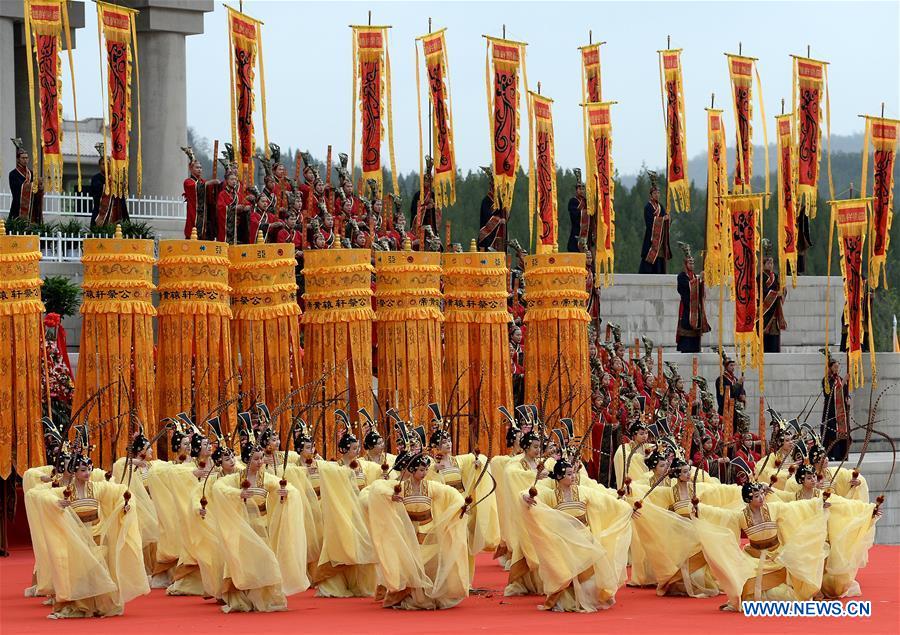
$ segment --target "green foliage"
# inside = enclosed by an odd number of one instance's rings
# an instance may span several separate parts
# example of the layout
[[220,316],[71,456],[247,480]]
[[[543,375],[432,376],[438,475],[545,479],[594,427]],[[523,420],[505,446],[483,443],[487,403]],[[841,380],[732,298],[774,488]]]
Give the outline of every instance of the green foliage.
[[46,276],[41,289],[41,297],[47,313],[57,313],[63,318],[74,315],[79,308],[80,300],[80,288],[67,277],[63,276]]
[[[123,238],[133,239],[154,239],[156,234],[151,224],[146,222],[134,221],[126,221],[121,224]],[[116,227],[113,223],[108,225],[97,226],[92,229],[85,230],[94,236],[109,237],[114,236]]]
[[38,226],[31,223],[26,219],[19,217],[14,218],[8,218],[5,222],[5,229],[8,234],[38,234]]

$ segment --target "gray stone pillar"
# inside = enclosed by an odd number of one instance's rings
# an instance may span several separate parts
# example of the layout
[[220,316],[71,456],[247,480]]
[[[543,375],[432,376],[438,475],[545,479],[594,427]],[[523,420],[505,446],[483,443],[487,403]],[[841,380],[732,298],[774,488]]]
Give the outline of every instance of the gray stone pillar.
[[[0,136],[0,158],[2,162],[3,190],[8,187],[7,174],[13,168],[15,161],[14,147],[8,139],[20,136],[31,154],[31,119],[27,96],[28,86],[27,63],[24,28],[24,6],[23,2],[3,1],[0,5],[0,58],[6,63],[0,64]],[[84,1],[70,2],[68,7],[71,42],[74,47],[76,30],[84,26]],[[68,61],[61,59],[64,82],[64,96],[70,88]],[[61,45],[64,50],[66,45],[64,36]],[[37,82],[35,78],[35,95],[37,91]],[[35,108],[39,107],[35,97]]]
[[[8,187],[7,175],[13,168],[15,164],[14,146],[8,140],[15,136],[16,128],[15,72],[13,63],[1,63],[0,68],[0,163],[2,174],[2,183],[0,183],[0,190],[6,191]],[[14,60],[14,31],[15,27],[13,19],[5,16],[5,7],[0,3],[0,60]],[[0,215],[5,216],[6,209],[0,209]]]
[[[164,196],[178,196],[182,190],[182,183],[186,175],[186,161],[180,149],[187,142],[185,37],[203,32],[203,14],[214,10],[213,0],[198,0],[188,3],[171,0],[126,0],[123,4],[139,10],[136,23],[137,29],[141,94],[141,111],[143,182],[142,192],[149,195]],[[131,157],[137,157],[136,126],[133,126],[130,151]],[[136,162],[132,161],[130,190],[136,192],[134,167]]]

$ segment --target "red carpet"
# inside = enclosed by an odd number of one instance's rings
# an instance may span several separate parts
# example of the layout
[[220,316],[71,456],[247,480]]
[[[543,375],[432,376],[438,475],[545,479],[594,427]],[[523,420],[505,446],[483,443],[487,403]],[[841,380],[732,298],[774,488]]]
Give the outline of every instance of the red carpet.
[[898,572],[900,568],[900,546],[875,546],[870,553],[870,565],[858,575],[865,599],[872,601],[872,618],[751,618],[716,610],[723,599],[658,598],[653,589],[624,589],[618,593],[616,607],[596,614],[563,614],[538,611],[539,597],[503,598],[504,572],[486,555],[479,557],[475,585],[490,591],[470,597],[454,610],[431,612],[410,612],[381,609],[374,601],[363,599],[315,599],[312,591],[290,597],[288,613],[223,615],[215,603],[197,598],[168,597],[159,589],[128,604],[124,616],[106,619],[49,621],[45,616],[51,611],[37,598],[23,598],[23,588],[30,583],[33,560],[29,549],[14,550],[11,557],[0,560],[0,632],[4,635],[57,633],[61,634],[120,635],[210,633],[381,633],[421,635],[425,633],[456,633],[486,630],[496,633],[548,632],[581,633],[682,633],[762,633],[783,635],[793,633],[840,633],[895,634],[900,632]]

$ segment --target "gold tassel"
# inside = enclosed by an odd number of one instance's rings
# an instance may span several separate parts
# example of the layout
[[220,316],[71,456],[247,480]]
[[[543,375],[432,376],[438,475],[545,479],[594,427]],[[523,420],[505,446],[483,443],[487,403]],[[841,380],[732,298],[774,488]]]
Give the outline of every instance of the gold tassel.
[[259,68],[260,80],[261,106],[263,134],[264,140],[264,149],[266,158],[269,159],[271,155],[268,138],[267,125],[266,95],[264,69],[264,63],[262,43],[262,23],[257,22],[256,27],[257,40],[256,49],[256,55]]
[[[387,133],[388,149],[392,181],[392,188],[395,195],[399,197],[400,194],[398,174],[396,169],[393,134],[392,107],[391,72],[391,67],[388,43],[388,32],[386,28],[382,29],[383,45],[383,61],[385,68],[384,81],[385,87],[385,102],[387,121]],[[378,196],[382,196],[381,191]]]
[[[28,85],[28,97],[31,126],[32,140],[32,158],[33,166],[37,167],[40,163],[38,155],[37,144],[38,135],[36,125],[36,119],[34,103],[34,74],[32,57],[35,53],[32,39],[31,18],[31,11],[30,0],[26,0],[25,7],[25,31]],[[39,179],[42,178],[37,172],[37,170],[33,170],[32,185],[32,193],[36,193],[38,189]]]
[[[135,77],[135,83],[137,91],[137,145],[136,168],[136,185],[137,195],[140,196],[142,192],[142,147],[141,124],[141,108],[139,62],[138,48],[134,15],[130,15],[130,23],[132,39]],[[127,184],[124,188],[123,197],[128,195]]]

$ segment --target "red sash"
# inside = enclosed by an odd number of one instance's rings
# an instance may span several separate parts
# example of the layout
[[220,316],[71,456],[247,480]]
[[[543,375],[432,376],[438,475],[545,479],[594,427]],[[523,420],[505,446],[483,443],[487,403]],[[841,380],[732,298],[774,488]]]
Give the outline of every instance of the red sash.
[[653,223],[650,248],[645,259],[648,263],[655,263],[660,254],[663,244],[664,233],[667,231],[669,218],[666,216],[655,215]]

